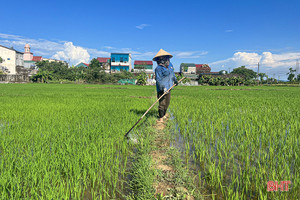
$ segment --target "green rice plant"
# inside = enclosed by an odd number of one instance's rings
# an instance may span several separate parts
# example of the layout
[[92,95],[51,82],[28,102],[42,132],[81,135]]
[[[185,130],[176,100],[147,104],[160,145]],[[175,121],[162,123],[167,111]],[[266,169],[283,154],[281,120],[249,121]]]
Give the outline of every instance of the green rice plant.
[[125,133],[151,104],[150,99],[136,97],[153,95],[154,87],[123,86],[87,85],[23,84],[6,84],[0,86],[0,199],[100,199],[118,199],[125,195],[128,169],[128,158],[133,147],[123,137]]
[[[299,184],[300,149],[299,144],[300,123],[299,118],[300,88],[268,87],[248,87],[246,91],[240,87],[227,87],[221,90],[217,87],[205,87],[185,87],[181,90],[174,90],[170,109],[173,116],[171,128],[177,130],[172,133],[177,137],[183,138],[183,145],[184,155],[188,158],[186,164],[192,163],[198,169],[195,173],[202,179],[201,183],[205,182],[207,189],[217,194],[215,198],[234,199],[297,199],[300,191]],[[285,181],[290,180],[289,191],[267,192],[267,181]]]

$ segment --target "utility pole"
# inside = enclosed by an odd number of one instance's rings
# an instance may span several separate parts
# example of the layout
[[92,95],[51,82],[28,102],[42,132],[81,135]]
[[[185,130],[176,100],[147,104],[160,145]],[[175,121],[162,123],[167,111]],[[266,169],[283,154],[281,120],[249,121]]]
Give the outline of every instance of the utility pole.
[[260,83],[259,76],[259,63],[258,61],[258,66],[257,75],[257,79],[258,85]]

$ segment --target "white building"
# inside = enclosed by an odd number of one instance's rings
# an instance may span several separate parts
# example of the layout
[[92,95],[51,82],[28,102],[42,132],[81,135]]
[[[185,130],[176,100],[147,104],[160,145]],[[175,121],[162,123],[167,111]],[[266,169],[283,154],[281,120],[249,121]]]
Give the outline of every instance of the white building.
[[184,74],[196,74],[196,65],[193,63],[181,63],[180,68],[180,72]]
[[24,62],[23,53],[16,50],[12,48],[10,48],[0,45],[0,56],[2,59],[3,60],[1,64],[0,62],[0,69],[7,73],[8,74],[16,74],[16,68],[18,67],[22,67],[24,66]]
[[67,65],[69,64],[66,62],[66,61],[54,59],[48,58],[42,58],[43,61],[56,62],[61,62]]

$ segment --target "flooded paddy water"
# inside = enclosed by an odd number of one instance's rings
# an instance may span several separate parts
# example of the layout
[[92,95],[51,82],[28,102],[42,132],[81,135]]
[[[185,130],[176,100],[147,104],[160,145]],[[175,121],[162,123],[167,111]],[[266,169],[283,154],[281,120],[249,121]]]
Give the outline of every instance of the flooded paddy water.
[[[235,88],[226,90],[215,88],[206,88],[199,94],[193,89],[194,93],[189,93],[190,99],[183,97],[183,91],[178,91],[179,98],[173,99],[170,131],[173,141],[171,145],[182,152],[182,158],[189,170],[198,176],[199,189],[214,195],[216,199],[236,198],[243,199],[270,199],[274,198],[287,199],[292,199],[299,194],[299,174],[295,166],[300,166],[296,152],[300,153],[298,132],[299,132],[299,121],[296,116],[300,113],[294,110],[300,102],[292,97],[294,89],[289,94],[289,89],[285,90],[273,88],[265,88],[243,89]],[[271,180],[291,180],[288,193],[274,193],[267,192],[267,183]],[[288,107],[279,106],[279,102],[273,99],[283,101],[289,99],[290,103]],[[278,99],[279,91],[282,92],[282,98]],[[252,102],[248,100],[251,92],[251,98]],[[263,96],[267,97],[263,99],[259,99]]]

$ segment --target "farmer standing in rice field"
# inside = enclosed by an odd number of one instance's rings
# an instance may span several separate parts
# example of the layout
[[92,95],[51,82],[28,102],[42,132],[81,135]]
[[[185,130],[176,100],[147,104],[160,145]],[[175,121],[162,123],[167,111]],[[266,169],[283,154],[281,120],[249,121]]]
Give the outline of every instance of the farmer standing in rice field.
[[[170,58],[174,57],[169,53],[161,49],[160,50],[153,59],[153,61],[156,61],[158,66],[156,67],[155,72],[156,85],[157,93],[157,98],[160,98],[165,92],[171,88],[173,84],[179,85],[176,77],[174,73],[173,65],[170,62]],[[168,114],[166,116],[166,112],[170,103],[170,101],[171,95],[169,91],[164,97],[159,100],[159,105],[158,110],[159,118],[158,122],[163,122],[163,120],[167,118]]]

